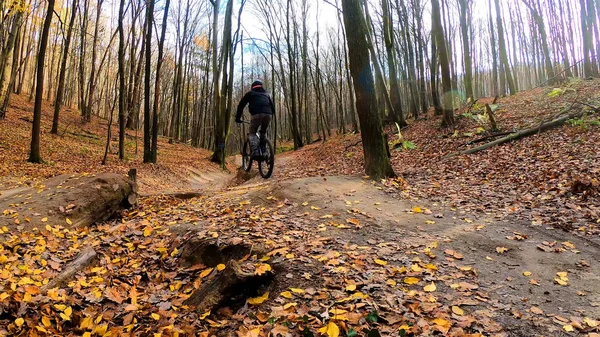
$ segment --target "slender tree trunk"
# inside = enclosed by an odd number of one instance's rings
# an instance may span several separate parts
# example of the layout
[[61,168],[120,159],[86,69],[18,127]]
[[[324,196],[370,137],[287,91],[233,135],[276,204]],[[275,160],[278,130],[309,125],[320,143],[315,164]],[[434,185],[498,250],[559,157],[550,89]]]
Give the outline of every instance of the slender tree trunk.
[[[119,113],[119,159],[124,161],[125,155],[126,112],[125,101],[126,97],[125,78],[125,37],[123,24],[125,7],[125,0],[120,0],[119,10],[118,25],[119,38],[118,55],[119,91],[118,105]],[[112,112],[111,114],[111,122],[112,120]]]
[[465,72],[464,77],[464,81],[467,101],[474,101],[473,84],[472,64],[471,53],[470,49],[471,47],[468,31],[469,31],[468,20],[468,12],[471,4],[471,0],[459,0],[460,14],[460,22],[463,46],[463,59]]
[[34,163],[40,163],[42,162],[40,154],[40,134],[41,118],[43,94],[44,70],[45,57],[48,41],[48,37],[51,25],[52,18],[54,14],[54,8],[55,0],[48,0],[48,6],[40,39],[40,46],[37,61],[37,81],[35,93],[35,98],[33,118],[32,133],[30,153],[28,161]]
[[158,142],[159,108],[161,104],[159,97],[161,90],[161,74],[164,50],[164,43],[166,35],[167,21],[170,4],[170,0],[166,0],[163,17],[162,28],[158,49],[158,53],[156,73],[154,102],[152,118],[152,131],[151,154],[151,163],[157,163],[157,154],[158,150],[157,145]]
[[402,127],[407,126],[408,125],[404,117],[403,109],[402,105],[400,87],[398,81],[398,76],[396,66],[396,57],[394,51],[394,40],[393,23],[390,11],[390,5],[388,0],[382,0],[383,20],[383,32],[388,64],[390,87],[390,94],[393,107],[391,118],[394,123],[398,123]]
[[145,30],[146,38],[146,48],[145,52],[146,60],[145,68],[144,91],[145,91],[144,98],[144,139],[143,143],[144,153],[144,163],[152,163],[153,158],[151,144],[151,107],[150,103],[151,93],[151,75],[152,71],[151,48],[153,44],[152,36],[154,17],[154,0],[147,0],[146,17],[146,26]]
[[501,9],[500,5],[499,0],[495,0],[497,25],[498,35],[499,48],[500,52],[500,58],[504,74],[501,75],[504,76],[509,87],[510,94],[513,95],[517,92],[510,65],[508,57],[505,39],[504,32],[503,22],[501,13]]
[[432,0],[432,30],[433,38],[435,38],[442,75],[442,80],[443,98],[442,102],[443,118],[443,126],[450,127],[454,125],[453,101],[452,96],[452,89],[450,69],[447,49],[446,48],[446,43],[441,18],[439,0]]
[[63,55],[61,61],[60,71],[57,90],[55,103],[54,107],[54,111],[53,120],[51,132],[53,134],[58,134],[58,130],[60,111],[64,99],[65,83],[67,67],[67,64],[69,56],[70,46],[72,36],[72,32],[75,21],[76,16],[78,0],[73,0],[72,4],[71,15],[68,29],[63,51]]
[[358,1],[350,0],[342,0],[344,23],[349,51],[350,65],[356,96],[356,105],[360,123],[365,163],[365,173],[374,179],[378,179],[395,175],[387,156],[387,147],[380,117],[377,112],[375,85],[369,59],[369,48],[366,36],[368,32],[361,6]]

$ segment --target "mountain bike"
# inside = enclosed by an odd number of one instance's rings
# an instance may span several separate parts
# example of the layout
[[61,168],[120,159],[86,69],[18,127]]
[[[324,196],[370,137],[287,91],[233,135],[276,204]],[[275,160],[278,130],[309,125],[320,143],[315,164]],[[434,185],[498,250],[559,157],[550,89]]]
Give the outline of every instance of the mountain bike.
[[[274,161],[275,153],[272,145],[267,136],[265,139],[260,141],[259,150],[258,167],[260,175],[265,179],[271,178],[273,172],[274,166]],[[255,159],[251,159],[251,154],[250,141],[248,136],[243,144],[242,151],[242,167],[244,171],[248,172],[251,170],[252,164]],[[258,131],[256,134],[260,140],[260,135]],[[250,124],[249,122],[243,121],[244,124]]]

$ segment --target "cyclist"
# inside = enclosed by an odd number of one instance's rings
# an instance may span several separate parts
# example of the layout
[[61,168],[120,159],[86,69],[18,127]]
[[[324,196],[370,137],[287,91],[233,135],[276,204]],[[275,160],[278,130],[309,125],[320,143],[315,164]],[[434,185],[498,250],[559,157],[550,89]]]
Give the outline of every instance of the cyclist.
[[[259,146],[263,147],[265,142],[267,128],[269,127],[272,117],[275,112],[275,109],[273,101],[270,96],[265,90],[261,81],[257,80],[252,83],[251,90],[244,95],[238,105],[235,122],[238,123],[242,123],[242,119],[243,111],[246,105],[249,105],[249,110],[251,117],[250,128],[248,137],[249,137],[252,155],[251,154],[251,159],[259,159]],[[260,127],[260,141],[256,135],[256,134]]]

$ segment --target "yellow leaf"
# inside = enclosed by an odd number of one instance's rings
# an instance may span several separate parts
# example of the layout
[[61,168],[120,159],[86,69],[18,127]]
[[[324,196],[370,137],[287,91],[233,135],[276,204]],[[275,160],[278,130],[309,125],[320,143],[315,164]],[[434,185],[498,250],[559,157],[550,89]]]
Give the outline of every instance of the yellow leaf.
[[573,326],[570,324],[566,325],[564,325],[563,328],[566,332],[573,332],[574,330]]
[[599,322],[595,320],[588,318],[590,317],[585,317],[583,321],[590,327],[595,328],[599,325]]
[[285,291],[281,293],[281,296],[288,299],[290,299],[294,296],[290,293],[292,292],[286,291]]
[[415,213],[422,213],[423,211],[420,207],[416,206],[414,207],[413,207],[412,211]]
[[49,220],[47,219],[49,218],[45,217],[41,219],[41,222],[46,222]]
[[153,319],[157,321],[160,320],[160,315],[156,313],[152,313],[151,316]]
[[451,323],[449,321],[442,318],[437,318],[433,320],[433,322],[434,324],[442,327],[449,328],[451,327]]
[[566,278],[568,274],[568,272],[557,272],[557,276],[558,276],[562,279]]
[[24,319],[22,318],[17,318],[15,321],[15,325],[17,325],[17,327],[21,327],[24,323]]
[[351,292],[351,291],[355,291],[356,289],[356,285],[354,284],[349,284],[351,285],[346,286],[345,290]]
[[214,268],[210,268],[206,269],[200,273],[200,278],[203,278],[207,276],[212,272]]
[[65,220],[68,225],[72,225],[73,224],[71,220],[68,218],[65,219]]
[[91,327],[92,327],[93,323],[93,318],[91,317],[86,317],[82,319],[80,323],[80,329],[85,330]]
[[558,284],[562,286],[564,286],[568,285],[568,282],[562,279],[556,278],[553,280]]
[[91,337],[91,333],[90,332],[86,332],[81,336],[84,337]]
[[255,275],[262,275],[272,270],[271,266],[269,264],[263,263],[256,266]]
[[464,310],[457,306],[452,306],[452,312],[457,315],[459,316],[463,316],[464,314]]
[[72,314],[72,307],[70,306],[68,307],[64,310],[64,314],[68,317],[70,317]]
[[107,324],[103,324],[96,327],[94,331],[97,335],[102,336],[104,336],[105,335],[108,329],[108,325]]
[[60,304],[56,304],[55,303],[54,308],[60,311],[64,311],[67,307],[66,305]]
[[320,210],[320,208],[316,206],[311,206],[311,209],[314,210]]
[[431,225],[437,223],[434,221],[430,220],[426,220],[425,223]]
[[217,265],[217,270],[219,271],[223,271],[226,267],[226,265],[224,264],[221,264]]
[[153,228],[150,226],[146,226],[144,229],[143,233],[144,237],[147,237],[151,235],[153,231]]
[[42,323],[45,327],[49,327],[51,326],[51,322],[49,317],[45,316],[43,316],[42,319]]
[[298,304],[294,302],[290,303],[285,304],[283,308],[285,309],[283,310],[286,310],[292,307],[294,307]]
[[388,265],[387,264],[387,262],[383,260],[379,259],[375,259],[374,262],[379,265],[384,266]]
[[326,335],[329,337],[338,337],[340,333],[340,330],[338,326],[334,323],[330,321],[326,326],[318,330],[322,335]]
[[419,279],[414,277],[406,277],[403,282],[406,284],[410,285],[417,284],[419,281]]
[[201,315],[199,317],[200,320],[203,320],[211,314],[211,311],[210,310]]
[[41,332],[47,333],[48,332],[45,328],[40,326],[36,326],[36,329]]
[[397,283],[396,281],[392,279],[389,279],[385,282],[392,287],[395,287]]
[[305,290],[297,288],[290,288],[290,290],[294,293],[301,294],[305,293]]
[[415,264],[414,263],[411,267],[411,270],[415,272],[421,272],[422,270],[422,269],[419,265]]
[[254,305],[259,305],[268,300],[269,296],[269,292],[267,292],[261,296],[253,298],[249,298],[248,301],[249,304]]
[[334,315],[340,315],[348,312],[347,311],[347,310],[340,309],[334,308],[335,309],[331,309],[330,312],[331,313]]
[[497,247],[496,249],[497,253],[502,254],[509,250],[508,248],[504,247]]
[[523,275],[528,277],[529,276],[533,275],[532,274],[532,273],[528,271],[524,271],[526,272],[523,272]]
[[424,291],[427,292],[432,292],[436,291],[437,287],[436,286],[432,281],[430,284],[424,287]]

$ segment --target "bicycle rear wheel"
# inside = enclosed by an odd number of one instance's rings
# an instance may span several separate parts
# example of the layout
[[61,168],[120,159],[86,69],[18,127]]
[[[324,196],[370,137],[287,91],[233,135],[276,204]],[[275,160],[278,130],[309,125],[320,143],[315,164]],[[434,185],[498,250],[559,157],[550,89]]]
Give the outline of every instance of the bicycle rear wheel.
[[250,145],[247,139],[244,143],[242,153],[242,169],[248,173],[251,169],[252,163],[250,149]]
[[266,179],[270,178],[272,175],[274,167],[274,158],[275,154],[271,143],[267,138],[265,146],[265,150],[263,154],[265,159],[258,163],[259,167],[259,171],[261,176]]

